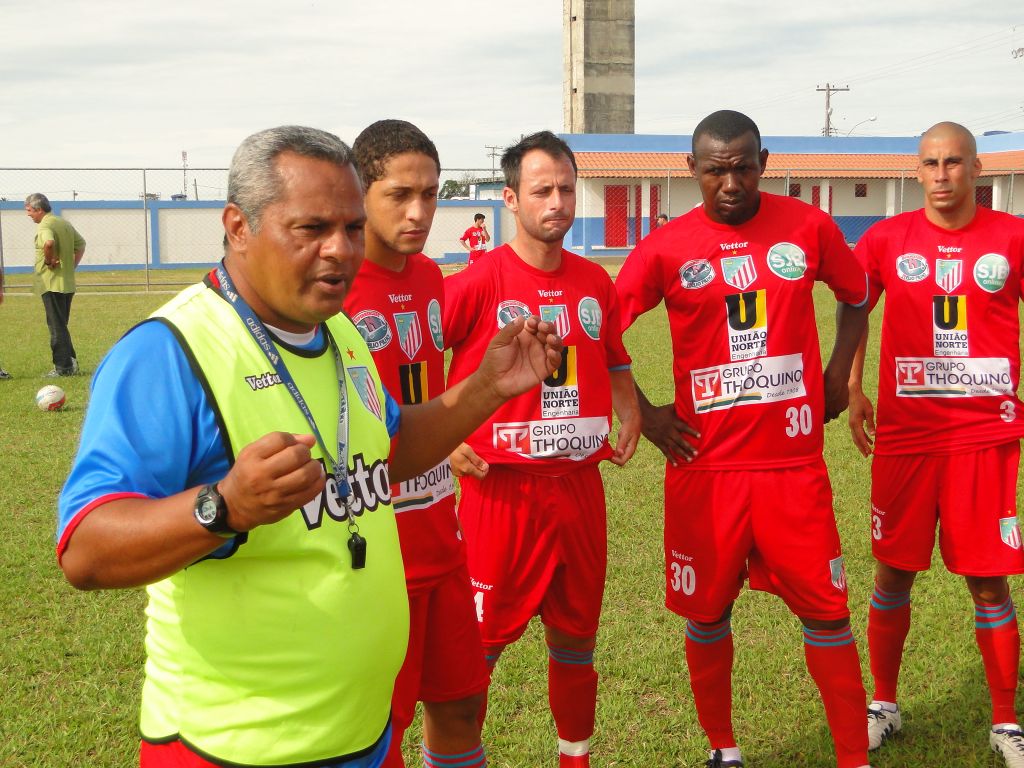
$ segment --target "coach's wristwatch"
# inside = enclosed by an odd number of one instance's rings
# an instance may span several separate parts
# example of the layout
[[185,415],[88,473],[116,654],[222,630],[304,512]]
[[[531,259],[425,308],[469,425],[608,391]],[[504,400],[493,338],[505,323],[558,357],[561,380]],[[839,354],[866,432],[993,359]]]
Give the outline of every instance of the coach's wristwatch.
[[228,514],[227,504],[214,483],[201,488],[194,506],[194,516],[198,523],[207,530],[225,538],[230,538],[240,533],[229,526],[227,518]]

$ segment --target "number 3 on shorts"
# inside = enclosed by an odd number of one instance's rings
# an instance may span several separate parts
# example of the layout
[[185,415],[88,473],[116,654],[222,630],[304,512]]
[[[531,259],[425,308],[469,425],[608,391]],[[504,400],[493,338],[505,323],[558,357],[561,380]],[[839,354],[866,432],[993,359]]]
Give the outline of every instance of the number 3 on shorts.
[[693,567],[689,565],[683,566],[676,562],[671,562],[671,587],[673,591],[681,592],[686,595],[692,595],[695,590],[696,575]]
[[1010,400],[1000,402],[1000,418],[1005,422],[1010,423],[1014,421],[1016,417],[1015,410],[1015,403]]

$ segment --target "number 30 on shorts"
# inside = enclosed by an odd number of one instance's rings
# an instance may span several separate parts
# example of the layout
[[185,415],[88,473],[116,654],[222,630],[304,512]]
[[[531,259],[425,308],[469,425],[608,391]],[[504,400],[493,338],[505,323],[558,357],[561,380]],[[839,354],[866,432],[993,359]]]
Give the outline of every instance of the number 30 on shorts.
[[785,432],[788,437],[793,438],[799,435],[809,435],[813,427],[813,418],[811,409],[808,404],[804,404],[799,407],[789,407],[786,412],[785,416],[788,422]]
[[671,562],[670,566],[671,574],[671,589],[676,592],[681,592],[686,595],[691,595],[694,593],[696,584],[696,576],[694,568],[690,565],[681,566],[678,562]]

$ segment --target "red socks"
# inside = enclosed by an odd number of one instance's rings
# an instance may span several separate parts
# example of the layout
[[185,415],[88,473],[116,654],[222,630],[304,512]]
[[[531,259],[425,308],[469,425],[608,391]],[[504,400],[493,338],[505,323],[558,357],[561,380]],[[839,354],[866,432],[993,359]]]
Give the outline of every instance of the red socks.
[[731,709],[732,701],[731,680],[734,650],[730,619],[712,624],[702,624],[688,620],[686,626],[686,658],[692,690],[699,721],[707,736],[712,749],[722,749],[736,746],[732,724]]
[[1020,655],[1020,637],[1012,598],[1008,598],[998,605],[975,604],[975,617],[976,639],[981,653],[992,702],[992,724],[1017,723],[1014,704]]
[[865,723],[866,697],[861,675],[858,655],[851,628],[847,625],[839,630],[812,630],[805,627],[803,631],[805,654],[808,669],[819,690],[833,739],[837,758],[837,768],[859,768],[868,764],[867,753],[868,741]]
[[905,641],[909,631],[911,619],[911,609],[910,592],[887,592],[876,585],[870,603],[867,634],[868,638],[870,666],[874,684],[873,700],[897,703],[897,687]]

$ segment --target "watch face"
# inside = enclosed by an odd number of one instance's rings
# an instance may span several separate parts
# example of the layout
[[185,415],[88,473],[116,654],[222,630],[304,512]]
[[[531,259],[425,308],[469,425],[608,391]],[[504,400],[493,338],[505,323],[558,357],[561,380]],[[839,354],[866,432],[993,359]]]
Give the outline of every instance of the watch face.
[[217,517],[217,503],[213,500],[206,497],[199,506],[196,514],[201,521],[208,524],[214,522]]

